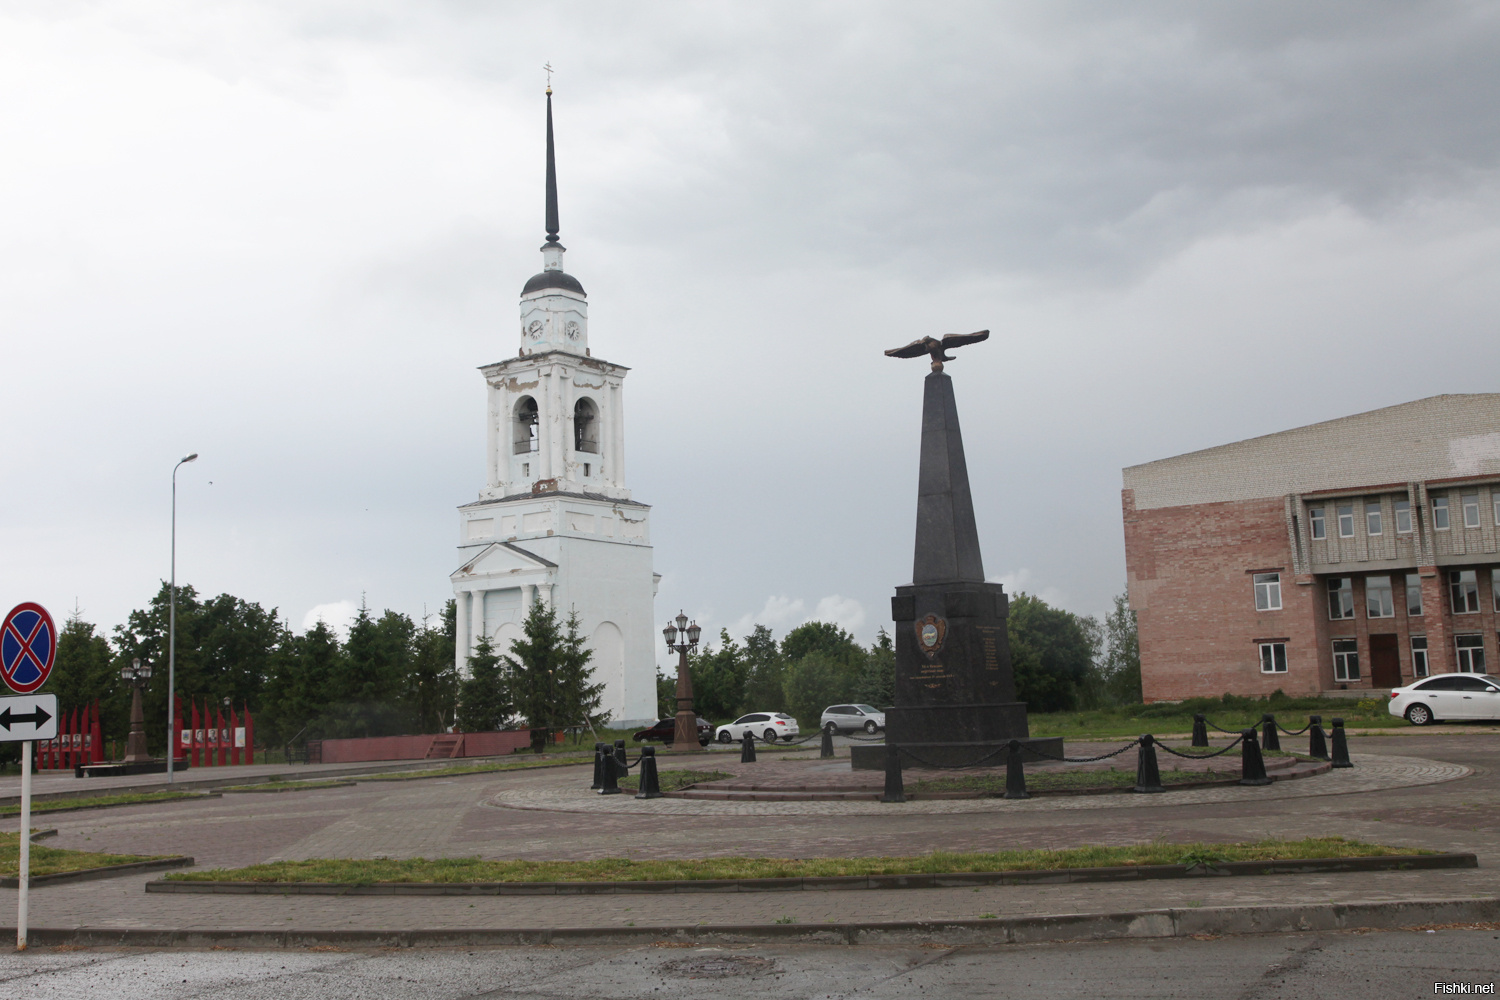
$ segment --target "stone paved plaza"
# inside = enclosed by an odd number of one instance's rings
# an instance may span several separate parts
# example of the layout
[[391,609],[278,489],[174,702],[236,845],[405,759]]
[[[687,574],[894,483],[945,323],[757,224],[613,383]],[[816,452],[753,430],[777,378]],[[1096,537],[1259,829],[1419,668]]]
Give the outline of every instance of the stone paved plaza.
[[[450,856],[533,858],[898,855],[932,851],[1194,840],[1216,841],[1337,834],[1388,844],[1476,852],[1479,870],[1189,880],[1169,882],[844,892],[708,893],[674,897],[669,907],[656,897],[254,897],[144,894],[142,876],[38,888],[32,893],[32,924],[41,927],[407,928],[632,925],[949,918],[1267,903],[1500,896],[1500,781],[1494,764],[1500,740],[1491,735],[1413,735],[1354,738],[1357,768],[1260,788],[1211,788],[1147,796],[1123,794],[1002,801],[731,803],[592,797],[587,766],[396,782],[278,793],[227,793],[221,798],[42,815],[36,825],[58,828],[57,846],[149,854],[191,853],[201,866],[233,866],[280,858]],[[763,756],[754,768],[827,767]],[[15,890],[0,890],[0,906],[14,910]]]

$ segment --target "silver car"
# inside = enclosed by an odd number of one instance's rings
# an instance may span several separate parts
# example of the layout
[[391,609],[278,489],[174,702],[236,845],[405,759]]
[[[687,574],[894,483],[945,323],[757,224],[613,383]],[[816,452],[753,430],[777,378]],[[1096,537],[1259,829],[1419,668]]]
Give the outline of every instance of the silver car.
[[821,718],[821,727],[831,733],[861,729],[868,733],[873,734],[885,728],[886,722],[885,714],[872,706],[861,704],[830,705],[823,712]]

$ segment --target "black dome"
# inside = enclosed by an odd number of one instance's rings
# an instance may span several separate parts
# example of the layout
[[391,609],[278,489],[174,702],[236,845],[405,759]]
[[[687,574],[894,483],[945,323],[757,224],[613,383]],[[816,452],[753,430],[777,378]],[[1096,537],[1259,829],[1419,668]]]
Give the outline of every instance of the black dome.
[[535,275],[527,281],[522,291],[522,295],[547,289],[561,289],[575,292],[586,297],[586,293],[580,282],[574,277],[561,270],[547,270]]

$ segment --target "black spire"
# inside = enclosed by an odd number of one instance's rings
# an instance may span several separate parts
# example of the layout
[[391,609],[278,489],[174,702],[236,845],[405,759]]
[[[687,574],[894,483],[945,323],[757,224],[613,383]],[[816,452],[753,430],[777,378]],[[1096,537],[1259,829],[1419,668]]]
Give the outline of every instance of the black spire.
[[557,246],[559,229],[554,144],[553,133],[551,87],[547,87],[546,194],[546,214],[547,246]]
[[939,370],[925,377],[913,583],[918,585],[957,582],[984,582],[984,575],[971,493],[951,377]]

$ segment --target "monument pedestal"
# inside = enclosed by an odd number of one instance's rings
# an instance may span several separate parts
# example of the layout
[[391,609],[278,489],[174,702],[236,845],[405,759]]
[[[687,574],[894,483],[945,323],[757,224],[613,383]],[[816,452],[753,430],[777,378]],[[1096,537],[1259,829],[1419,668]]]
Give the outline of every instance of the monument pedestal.
[[[887,709],[886,743],[899,748],[903,766],[1005,766],[1005,750],[1012,739],[1052,756],[1063,756],[1062,738],[1031,739],[1025,704],[1016,698],[1007,634],[1008,601],[1003,586],[985,580],[965,457],[951,379],[942,372],[943,344],[930,339],[890,353],[905,357],[931,352],[934,371],[925,380],[912,584],[896,587],[891,607],[895,630],[895,705]],[[883,768],[886,747],[855,746],[850,757],[854,769]],[[943,339],[954,346],[984,339],[984,333]],[[1032,752],[1027,759],[1045,759]]]

